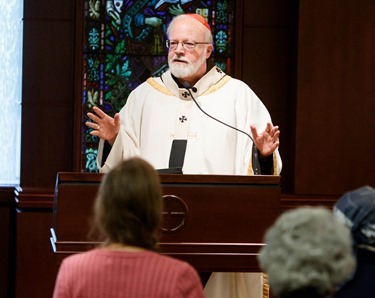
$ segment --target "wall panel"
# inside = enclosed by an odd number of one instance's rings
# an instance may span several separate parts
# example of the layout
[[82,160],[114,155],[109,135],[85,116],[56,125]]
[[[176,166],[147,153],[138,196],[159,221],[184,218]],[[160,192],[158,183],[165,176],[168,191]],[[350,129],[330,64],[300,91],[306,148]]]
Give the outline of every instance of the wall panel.
[[375,178],[371,171],[375,166],[375,160],[372,156],[375,149],[375,138],[374,140],[375,122],[372,115],[375,110],[375,84],[375,58],[373,54],[375,50],[375,20],[373,16],[375,12],[375,1],[324,1],[300,1],[298,59],[297,100],[296,127],[295,194],[340,194],[348,190],[367,184],[375,185]]
[[12,297],[14,288],[13,289],[15,258],[14,252],[15,244],[15,238],[14,240],[15,233],[14,228],[15,230],[14,205],[15,207],[14,196],[14,187],[8,186],[2,186],[0,189],[0,297]]
[[27,298],[31,297],[46,298],[52,297],[53,290],[57,272],[56,260],[49,240],[50,234],[49,229],[51,225],[52,217],[51,209],[27,208],[17,213],[17,231],[16,266],[15,293],[17,298]]
[[293,188],[293,175],[294,149],[293,145],[295,130],[295,119],[294,110],[295,102],[294,81],[296,69],[296,41],[298,5],[297,1],[278,2],[270,1],[251,0],[244,2],[244,17],[242,43],[238,46],[242,47],[242,59],[241,63],[242,73],[240,78],[246,82],[260,98],[268,109],[275,125],[280,126],[280,152],[283,161],[282,180],[282,193],[289,193]]
[[[74,72],[74,23],[73,14],[68,18],[62,18],[54,13],[54,2],[46,1],[40,5],[50,7],[50,15],[33,15],[29,10],[30,8],[34,14],[34,6],[25,1],[24,35],[24,48],[22,98],[22,116],[21,185],[24,189],[36,188],[43,188],[47,191],[52,191],[57,171],[72,170],[72,155],[74,107],[74,88],[73,84]],[[71,1],[65,0],[68,8]],[[60,7],[60,3],[56,6]]]
[[57,268],[49,239],[52,215],[52,203],[57,171],[73,171],[73,151],[81,149],[73,147],[75,136],[80,134],[74,131],[75,58],[75,1],[65,0],[57,1],[35,0],[24,0],[24,9],[23,72],[22,93],[21,184],[16,199],[16,213],[15,223],[12,227],[11,232],[16,241],[15,252],[15,277],[10,276],[14,285],[15,297],[51,297],[55,281]]

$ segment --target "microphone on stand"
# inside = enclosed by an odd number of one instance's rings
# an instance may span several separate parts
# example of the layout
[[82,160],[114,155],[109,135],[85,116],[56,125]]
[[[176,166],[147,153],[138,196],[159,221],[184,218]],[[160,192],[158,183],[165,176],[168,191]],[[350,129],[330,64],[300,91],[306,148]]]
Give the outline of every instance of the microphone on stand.
[[212,119],[228,127],[244,134],[249,137],[253,144],[252,149],[252,162],[254,175],[261,175],[261,173],[259,161],[259,156],[258,151],[255,145],[255,143],[251,135],[246,132],[228,124],[212,116],[202,109],[198,103],[197,102],[191,91],[196,92],[197,92],[197,88],[196,87],[192,87],[186,82],[182,84],[184,88],[186,88],[197,107],[206,115]]

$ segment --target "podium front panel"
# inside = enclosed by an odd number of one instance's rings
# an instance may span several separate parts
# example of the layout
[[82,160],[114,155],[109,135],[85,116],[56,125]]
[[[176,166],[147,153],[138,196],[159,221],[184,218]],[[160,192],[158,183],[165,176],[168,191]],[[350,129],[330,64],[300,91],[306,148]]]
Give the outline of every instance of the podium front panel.
[[[160,233],[160,245],[162,253],[187,261],[201,271],[259,271],[256,256],[262,243],[264,233],[277,217],[280,211],[280,176],[234,176],[212,175],[186,175],[160,174],[163,190],[164,206],[162,227]],[[103,174],[71,173],[59,173],[57,177],[55,195],[51,242],[56,253],[62,258],[70,254],[87,250],[101,243],[89,236],[92,217],[93,204]]]

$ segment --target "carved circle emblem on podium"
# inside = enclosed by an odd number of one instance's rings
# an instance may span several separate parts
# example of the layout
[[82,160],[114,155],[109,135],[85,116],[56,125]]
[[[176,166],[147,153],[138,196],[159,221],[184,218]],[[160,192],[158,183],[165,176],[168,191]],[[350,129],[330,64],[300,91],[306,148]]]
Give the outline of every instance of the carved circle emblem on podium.
[[162,213],[162,223],[161,228],[162,232],[167,233],[174,233],[180,230],[185,226],[188,215],[188,209],[187,205],[180,197],[173,195],[163,195],[164,205],[164,209]]

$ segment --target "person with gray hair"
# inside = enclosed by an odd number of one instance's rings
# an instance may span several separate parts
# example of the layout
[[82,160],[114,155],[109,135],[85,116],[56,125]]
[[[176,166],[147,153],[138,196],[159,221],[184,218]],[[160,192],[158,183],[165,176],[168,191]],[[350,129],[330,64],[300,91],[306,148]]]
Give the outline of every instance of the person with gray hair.
[[331,297],[338,288],[349,279],[356,266],[355,258],[352,253],[352,244],[350,232],[343,224],[336,220],[330,210],[322,207],[310,207],[306,206],[287,211],[280,216],[273,225],[265,232],[265,245],[260,251],[258,257],[260,268],[267,273],[271,292],[278,298],[290,298],[301,297],[306,298]]
[[[197,175],[253,175],[257,174],[272,175],[279,175],[282,168],[282,162],[278,148],[280,131],[278,125],[273,125],[271,116],[265,105],[246,83],[227,74],[214,63],[212,55],[214,48],[211,28],[206,19],[199,14],[187,13],[175,17],[168,27],[166,46],[168,50],[168,70],[158,77],[150,77],[130,93],[124,107],[112,117],[96,106],[87,115],[90,120],[86,124],[91,130],[90,134],[99,138],[97,161],[100,172],[105,173],[109,171],[125,158],[139,155],[162,173],[179,173]],[[212,274],[205,287],[205,297],[224,298],[232,296],[243,297],[260,297],[261,285],[263,281],[261,274],[250,272],[221,272]]]
[[375,285],[374,281],[375,273],[375,188],[368,186],[364,186],[357,189],[345,193],[336,203],[333,209],[334,216],[350,228],[353,240],[353,245],[355,254],[357,261],[357,268],[353,278],[349,281],[335,294],[334,298],[349,298],[354,297],[367,298],[371,298],[375,297]]

